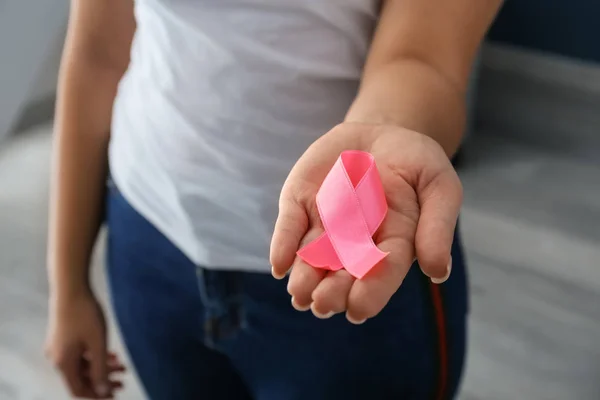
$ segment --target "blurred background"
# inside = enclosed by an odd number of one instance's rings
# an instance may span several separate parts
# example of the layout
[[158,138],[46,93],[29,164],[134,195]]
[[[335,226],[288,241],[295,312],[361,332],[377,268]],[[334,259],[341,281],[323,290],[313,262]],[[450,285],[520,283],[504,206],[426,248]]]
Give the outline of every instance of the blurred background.
[[[467,193],[461,221],[471,274],[471,314],[468,361],[461,397],[465,400],[523,399],[528,400],[600,400],[600,169],[600,24],[600,2],[584,0],[508,0],[490,33],[474,78],[472,126],[460,156],[459,170]],[[52,117],[59,58],[65,31],[68,9],[67,1],[0,0],[0,400],[67,399],[67,395],[53,370],[43,358],[43,342],[46,326],[48,290],[45,269],[46,229]],[[101,244],[93,267],[97,288],[106,301]],[[130,373],[121,399],[142,399],[142,393]],[[122,348],[114,330],[111,339],[118,350]]]

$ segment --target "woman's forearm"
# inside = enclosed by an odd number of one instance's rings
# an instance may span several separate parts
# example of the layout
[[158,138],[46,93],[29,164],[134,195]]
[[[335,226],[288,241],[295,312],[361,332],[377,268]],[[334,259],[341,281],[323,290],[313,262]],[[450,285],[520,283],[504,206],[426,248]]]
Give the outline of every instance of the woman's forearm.
[[481,42],[501,5],[503,0],[455,0],[450,2],[439,0],[424,0],[406,1],[384,0],[380,20],[376,30],[364,71],[359,93],[347,115],[346,121],[358,122],[396,124],[434,138],[444,149],[448,156],[452,156],[457,149],[464,131],[466,108],[466,92],[472,65]]
[[109,133],[110,110],[116,84],[106,79],[99,78],[94,72],[92,67],[67,59],[63,68],[58,99],[54,138],[49,231],[48,263],[52,293],[68,293],[81,290],[87,290],[87,273],[89,260],[101,222],[104,187],[107,171],[107,148]]
[[112,108],[118,84],[129,62],[128,54],[134,25],[119,20],[131,20],[130,13],[120,13],[121,17],[115,17],[106,6],[92,6],[88,3],[74,1],[60,72],[54,133],[50,210],[48,256],[48,266],[52,297],[66,296],[89,290],[88,273],[90,259],[103,216],[105,183],[107,175],[107,151],[110,134]]

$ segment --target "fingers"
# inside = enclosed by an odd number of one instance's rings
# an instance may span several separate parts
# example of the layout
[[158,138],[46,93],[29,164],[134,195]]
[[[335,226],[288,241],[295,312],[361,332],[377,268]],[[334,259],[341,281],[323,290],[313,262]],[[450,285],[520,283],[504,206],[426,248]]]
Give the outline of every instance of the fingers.
[[350,291],[355,279],[348,271],[343,269],[338,271],[328,273],[317,286],[312,293],[312,299],[311,310],[316,317],[323,319],[328,318],[338,313],[344,312],[347,308],[347,301]]
[[451,269],[451,249],[457,220],[462,202],[462,187],[459,179],[452,168],[441,174],[430,183],[419,195],[419,200],[421,208],[421,213],[418,224],[415,241],[416,252],[421,268],[425,274],[431,278],[433,283],[442,283],[448,279]]
[[114,373],[121,373],[126,372],[126,368],[125,366],[121,364],[117,364],[115,365],[109,364],[108,367],[108,374],[110,375]]
[[104,397],[97,395],[93,388],[91,377],[91,356],[88,352],[83,360],[82,373],[87,383],[89,390],[92,394],[89,398],[99,399],[106,398],[112,398],[115,391],[120,389],[124,386],[120,378],[113,376],[116,374],[120,374],[126,371],[126,367],[122,364],[114,353],[109,353],[107,359],[107,373],[109,377],[108,384],[110,390]]
[[[110,375],[114,373],[121,373],[126,372],[126,368],[122,362],[119,359],[117,355],[111,352],[107,357],[107,374]],[[89,379],[91,376],[91,360],[92,356],[88,353],[84,355],[84,373]]]
[[[289,293],[292,297],[292,304],[298,311],[306,311],[310,308],[312,301],[312,294],[315,289],[327,274],[326,269],[316,268],[312,267],[296,256],[294,262],[289,278],[287,288]],[[323,227],[317,227],[311,229],[304,237],[299,245],[301,246],[312,241],[323,233]]]
[[76,397],[80,397],[89,396],[89,389],[86,384],[85,379],[80,368],[81,360],[80,353],[73,351],[59,355],[53,361],[55,365],[60,371],[65,382],[71,394]]
[[309,224],[309,219],[306,213],[305,208],[293,200],[289,199],[282,195],[279,206],[279,215],[276,222],[272,239],[270,253],[270,260],[272,267],[272,273],[275,278],[282,279],[291,267],[296,257],[296,253],[300,246],[301,241],[307,232]]
[[[298,257],[289,279],[288,290],[293,297],[293,303],[297,309],[306,310],[309,306],[317,318],[327,318],[336,313],[346,312],[346,317],[351,323],[359,324],[379,313],[400,286],[414,259],[414,238],[417,221],[407,218],[400,213],[391,210],[386,220],[382,226],[382,234],[377,235],[380,250],[390,253],[384,261],[375,267],[365,276],[359,280],[355,279],[348,271],[342,270],[334,272],[312,267],[303,262]],[[305,242],[309,241],[321,234],[322,229],[315,229],[306,235]]]
[[[54,361],[59,369],[70,393],[74,398],[91,399],[105,399],[112,398],[113,390],[122,386],[121,382],[115,381],[109,382],[109,389],[104,395],[99,395],[92,384],[90,377],[90,372],[89,361],[78,352],[74,351]],[[124,366],[116,364],[108,369],[119,371],[123,370]]]
[[106,340],[103,334],[99,334],[90,341],[89,346],[90,379],[95,392],[99,398],[105,398],[111,394],[111,388],[108,377],[109,372],[108,361],[108,356],[106,348]]
[[126,367],[125,367],[114,353],[109,353],[108,358],[107,364],[108,368],[108,373],[109,375],[113,373],[120,372],[124,372],[126,371]]
[[299,311],[306,311],[310,308],[312,301],[312,294],[314,290],[326,275],[327,271],[323,269],[315,268],[298,259],[294,265],[288,281],[288,292],[291,296],[292,305]]
[[397,237],[382,242],[377,246],[383,251],[391,253],[361,279],[354,282],[348,296],[346,318],[354,324],[360,324],[377,315],[385,306],[401,285],[412,263],[414,252],[412,242]]

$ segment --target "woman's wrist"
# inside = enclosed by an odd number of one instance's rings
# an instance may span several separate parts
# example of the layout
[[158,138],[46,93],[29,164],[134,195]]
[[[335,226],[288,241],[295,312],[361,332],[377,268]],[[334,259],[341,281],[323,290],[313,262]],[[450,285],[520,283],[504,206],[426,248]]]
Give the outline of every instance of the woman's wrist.
[[464,131],[466,116],[466,103],[463,91],[434,68],[421,61],[409,60],[399,60],[382,67],[377,71],[371,70],[369,76],[364,78],[359,92],[346,117],[346,122],[357,122],[395,125],[421,133],[432,138],[442,146],[450,158],[459,147]]
[[90,281],[87,275],[79,276],[74,276],[72,272],[80,270],[77,268],[73,268],[71,269],[65,268],[63,263],[62,267],[55,267],[51,266],[49,269],[50,273],[50,299],[52,303],[59,304],[67,304],[83,297],[88,297],[93,295],[93,292]]

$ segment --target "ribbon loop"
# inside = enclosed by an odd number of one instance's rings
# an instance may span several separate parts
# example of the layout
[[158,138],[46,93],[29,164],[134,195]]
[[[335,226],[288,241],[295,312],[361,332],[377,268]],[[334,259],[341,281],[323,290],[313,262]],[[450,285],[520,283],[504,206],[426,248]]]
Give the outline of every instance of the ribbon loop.
[[361,278],[388,254],[379,250],[371,238],[381,224],[387,212],[387,204],[383,187],[373,156],[368,153],[360,151],[345,151],[340,156],[326,177],[316,196],[317,207],[325,230],[323,234],[298,251],[298,256],[311,266],[332,270],[344,268],[355,277]]

